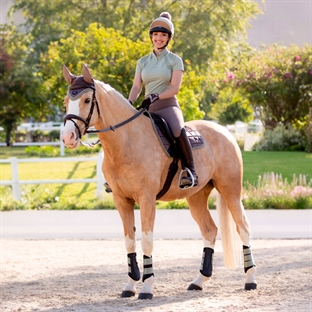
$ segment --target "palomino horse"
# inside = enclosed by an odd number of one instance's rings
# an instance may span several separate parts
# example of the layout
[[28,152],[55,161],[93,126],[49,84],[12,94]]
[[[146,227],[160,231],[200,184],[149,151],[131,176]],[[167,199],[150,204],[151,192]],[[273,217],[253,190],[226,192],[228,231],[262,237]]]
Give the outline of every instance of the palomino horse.
[[[83,76],[73,76],[64,65],[62,74],[70,85],[67,96],[65,96],[66,109],[65,124],[62,133],[62,139],[68,148],[77,148],[80,144],[81,135],[85,133],[97,132],[105,154],[102,168],[106,179],[113,191],[113,198],[123,224],[128,263],[128,281],[123,289],[121,297],[135,296],[136,284],[141,278],[136,258],[136,233],[134,213],[135,201],[140,206],[143,260],[143,286],[139,294],[138,299],[151,299],[153,295],[152,287],[154,279],[152,256],[156,196],[164,185],[172,158],[164,153],[150,119],[139,112],[118,92],[107,84],[93,79],[87,66],[83,64]],[[187,290],[202,290],[204,283],[212,276],[212,261],[217,233],[217,228],[207,207],[209,193],[215,188],[220,195],[217,205],[225,261],[227,266],[236,267],[237,263],[234,252],[233,233],[238,234],[243,245],[244,267],[246,275],[245,290],[256,289],[255,274],[256,270],[250,248],[250,230],[241,200],[242,180],[242,159],[240,150],[234,138],[224,127],[211,122],[200,120],[185,123],[190,127],[198,131],[204,139],[205,145],[193,151],[195,166],[199,179],[199,186],[181,190],[178,185],[178,173],[174,178],[169,190],[160,200],[169,201],[186,198],[192,216],[199,226],[203,240],[203,254],[199,274],[189,286]],[[234,232],[230,231],[232,221]],[[96,130],[88,130],[92,125]]]

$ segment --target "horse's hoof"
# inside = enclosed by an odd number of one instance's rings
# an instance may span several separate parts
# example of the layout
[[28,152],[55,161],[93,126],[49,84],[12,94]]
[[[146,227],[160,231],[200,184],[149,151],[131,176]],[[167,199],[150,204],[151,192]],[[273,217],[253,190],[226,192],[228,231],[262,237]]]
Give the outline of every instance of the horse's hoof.
[[123,298],[127,298],[135,296],[135,293],[132,291],[122,291],[121,296],[119,297]]
[[245,290],[252,290],[257,289],[257,284],[255,283],[245,283]]
[[153,294],[149,293],[139,293],[138,299],[142,300],[147,299],[151,300],[153,298]]
[[188,290],[196,290],[196,291],[200,290],[201,292],[202,288],[195,284],[191,283],[187,289]]

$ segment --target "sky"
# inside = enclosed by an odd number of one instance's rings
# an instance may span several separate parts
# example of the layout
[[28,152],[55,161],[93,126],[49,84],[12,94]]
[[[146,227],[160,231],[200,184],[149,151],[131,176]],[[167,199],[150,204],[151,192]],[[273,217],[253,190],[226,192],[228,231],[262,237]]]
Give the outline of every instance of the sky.
[[264,11],[264,15],[258,15],[257,18],[250,21],[252,28],[247,31],[249,44],[255,48],[259,48],[260,44],[264,44],[266,45],[276,43],[283,45],[295,44],[302,46],[306,43],[312,46],[312,0],[266,0],[265,4],[260,0],[256,0],[256,1]]

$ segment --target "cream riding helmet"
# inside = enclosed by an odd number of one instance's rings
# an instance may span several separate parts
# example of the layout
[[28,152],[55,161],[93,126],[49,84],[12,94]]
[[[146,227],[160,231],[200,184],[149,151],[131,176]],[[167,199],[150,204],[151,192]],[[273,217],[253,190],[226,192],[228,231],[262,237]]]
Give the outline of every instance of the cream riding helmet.
[[163,48],[165,48],[166,47],[173,36],[174,34],[174,28],[173,24],[170,19],[169,19],[166,17],[160,16],[162,17],[157,18],[151,23],[149,33],[151,39],[153,31],[154,32],[161,32],[168,33],[169,35],[169,39],[167,43]]

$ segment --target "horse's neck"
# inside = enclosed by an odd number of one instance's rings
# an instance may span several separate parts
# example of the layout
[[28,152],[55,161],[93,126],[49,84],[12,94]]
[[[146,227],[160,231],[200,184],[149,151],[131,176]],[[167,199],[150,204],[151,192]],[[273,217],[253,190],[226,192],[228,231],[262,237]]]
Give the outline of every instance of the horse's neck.
[[[100,110],[100,115],[101,117],[99,121],[94,127],[98,130],[114,126],[126,120],[134,115],[137,111],[129,104],[128,104],[126,99],[121,96],[117,91],[107,85],[99,83],[97,90],[97,98]],[[144,134],[144,127],[147,127],[144,119],[142,123],[142,118],[137,118],[113,131],[111,130],[104,133],[99,133],[99,137],[106,155],[111,155],[112,157],[116,157],[127,152],[127,149],[131,149],[131,143],[137,139],[140,139],[137,134]]]

